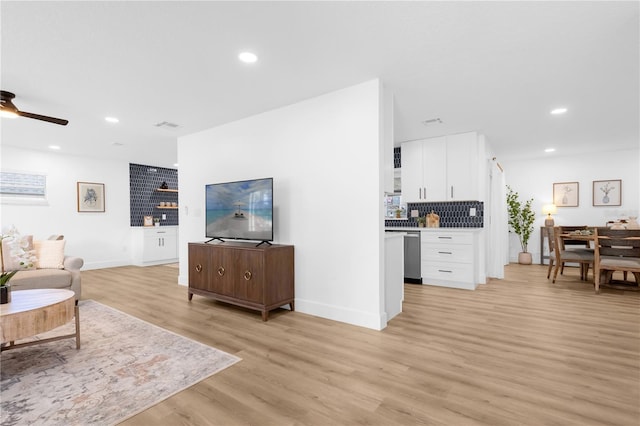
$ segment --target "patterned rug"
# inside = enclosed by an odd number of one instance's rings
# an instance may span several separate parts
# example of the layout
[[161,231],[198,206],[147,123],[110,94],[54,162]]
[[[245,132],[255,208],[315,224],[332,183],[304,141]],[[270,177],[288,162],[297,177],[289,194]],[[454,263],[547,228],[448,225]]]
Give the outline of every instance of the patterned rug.
[[[91,300],[80,301],[80,320],[81,350],[75,350],[75,339],[68,339],[2,352],[0,369],[1,383],[1,425],[111,425],[116,424],[146,409],[192,385],[238,362],[240,358],[173,333]],[[73,322],[37,337],[73,333]]]

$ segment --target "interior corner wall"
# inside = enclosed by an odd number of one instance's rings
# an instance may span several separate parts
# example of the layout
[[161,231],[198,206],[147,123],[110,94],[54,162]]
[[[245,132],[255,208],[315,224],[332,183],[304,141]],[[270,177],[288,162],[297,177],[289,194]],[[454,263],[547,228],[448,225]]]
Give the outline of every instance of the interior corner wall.
[[274,177],[274,239],[276,243],[295,245],[295,303],[296,311],[379,330],[386,324],[380,311],[380,263],[382,223],[380,219],[382,186],[380,150],[379,101],[379,80],[372,80],[361,84],[184,137],[178,139],[180,227],[180,284],[188,284],[188,242],[204,241],[205,237],[205,184],[268,177]]
[[[0,207],[0,226],[3,232],[14,225],[22,235],[31,234],[36,239],[45,239],[54,234],[63,234],[66,240],[65,253],[83,258],[84,262],[83,270],[130,265],[129,189],[129,166],[127,162],[82,157],[24,149],[3,145],[2,149],[1,164],[2,171],[9,171],[46,175],[46,185],[47,203],[43,205],[6,203],[4,199]],[[77,182],[88,182],[105,183],[105,213],[77,212]]]
[[[518,161],[505,161],[501,163],[504,168],[506,183],[519,193],[521,200],[535,199],[532,206],[536,219],[533,232],[528,245],[528,251],[532,253],[534,263],[540,263],[540,227],[544,226],[545,216],[542,212],[542,206],[553,202],[553,183],[566,182],[579,182],[578,207],[559,207],[557,212],[553,217],[556,225],[574,225],[605,226],[607,221],[623,218],[633,215],[638,216],[640,212],[640,149],[590,153],[575,153],[569,156],[556,156]],[[622,189],[621,206],[593,206],[593,198],[592,185],[594,180],[622,180]],[[517,236],[509,233],[509,262],[516,262],[520,246]]]

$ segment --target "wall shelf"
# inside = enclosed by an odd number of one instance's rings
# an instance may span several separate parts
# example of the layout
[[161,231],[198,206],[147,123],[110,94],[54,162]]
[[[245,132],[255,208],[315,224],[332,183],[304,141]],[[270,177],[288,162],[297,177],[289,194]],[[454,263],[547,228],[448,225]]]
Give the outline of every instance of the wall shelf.
[[176,206],[175,207],[173,206],[156,206],[156,208],[161,209],[177,209],[180,207]]
[[156,191],[161,192],[168,192],[177,193],[178,191],[178,189],[167,189],[157,188]]

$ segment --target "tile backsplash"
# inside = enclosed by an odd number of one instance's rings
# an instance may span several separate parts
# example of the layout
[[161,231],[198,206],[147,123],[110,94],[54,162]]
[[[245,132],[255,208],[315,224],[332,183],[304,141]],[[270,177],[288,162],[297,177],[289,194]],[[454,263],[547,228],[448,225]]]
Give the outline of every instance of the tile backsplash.
[[145,215],[149,215],[159,219],[164,213],[166,216],[166,220],[161,220],[161,226],[174,225],[178,225],[178,209],[158,209],[159,202],[178,202],[178,192],[160,192],[156,191],[165,181],[170,189],[178,189],[178,171],[173,169],[144,165],[130,163],[130,226],[143,226],[143,219]]
[[[411,218],[410,214],[412,210],[419,210],[419,217],[424,217],[428,213],[434,212],[440,216],[440,228],[482,228],[484,225],[484,203],[480,201],[453,201],[451,202],[429,202],[407,203],[407,212],[408,220],[397,220],[389,219],[385,220],[385,227],[418,227],[417,218]],[[470,216],[469,212],[471,208],[476,208],[476,216]]]

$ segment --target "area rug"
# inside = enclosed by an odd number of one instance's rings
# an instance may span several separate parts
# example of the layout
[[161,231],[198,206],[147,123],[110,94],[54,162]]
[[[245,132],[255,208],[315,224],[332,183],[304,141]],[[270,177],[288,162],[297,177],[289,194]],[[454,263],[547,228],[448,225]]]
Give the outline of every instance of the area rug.
[[[148,408],[186,388],[238,362],[240,358],[168,331],[92,300],[80,301],[80,320],[81,350],[75,350],[75,339],[68,339],[2,352],[0,368],[1,374],[1,421],[3,426],[16,425],[111,425],[116,424]],[[73,322],[39,337],[73,332]]]

